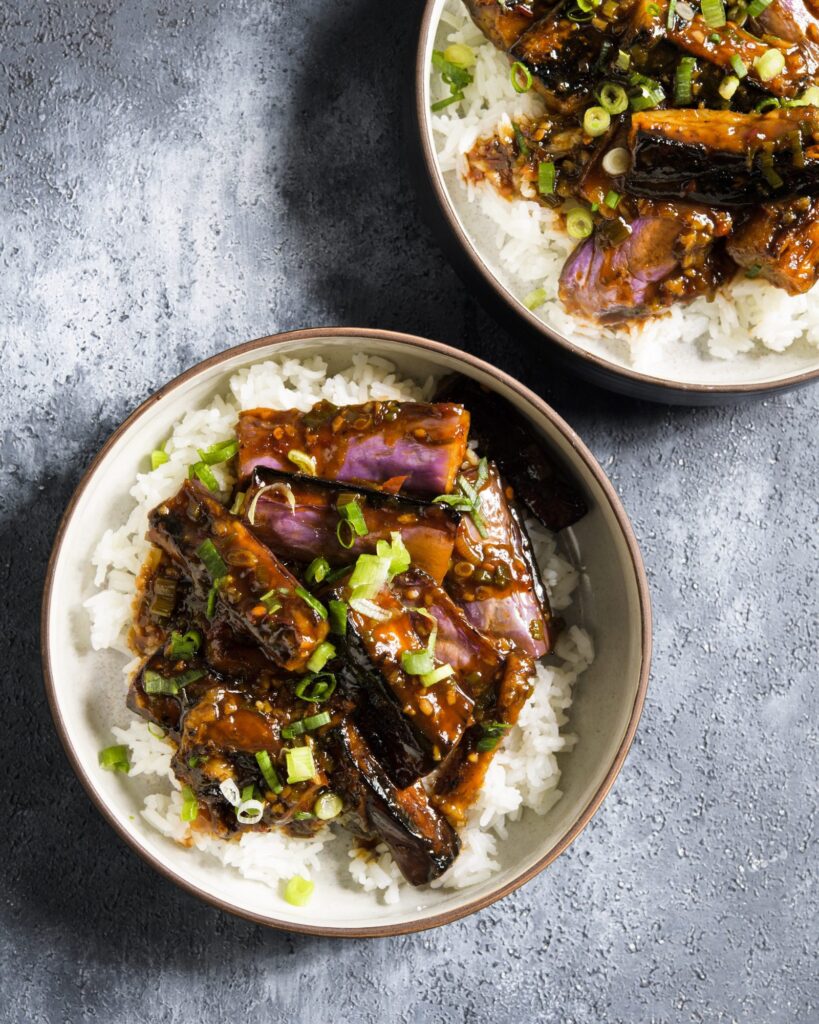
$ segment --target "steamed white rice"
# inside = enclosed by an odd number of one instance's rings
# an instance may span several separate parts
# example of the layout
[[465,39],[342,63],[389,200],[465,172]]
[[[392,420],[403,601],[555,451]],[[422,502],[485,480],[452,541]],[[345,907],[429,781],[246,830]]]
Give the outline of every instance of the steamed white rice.
[[[557,295],[559,276],[566,257],[576,244],[558,225],[556,214],[531,199],[506,200],[489,184],[466,181],[466,155],[479,137],[493,134],[500,125],[523,116],[537,117],[546,111],[534,89],[519,96],[511,85],[508,59],[485,38],[473,23],[462,0],[447,0],[442,13],[436,43],[441,49],[452,43],[465,43],[476,52],[473,83],[464,89],[464,100],[432,115],[431,120],[439,163],[455,206],[461,212],[468,203],[488,221],[487,243],[479,247],[500,267],[500,278],[521,301],[541,287],[548,297],[534,313],[561,331],[596,345],[601,341],[613,356],[631,365],[655,362],[650,353],[683,344],[717,359],[730,359],[743,353],[784,351],[800,340],[819,347],[819,306],[810,293],[796,297],[760,279],[748,280],[740,276],[711,302],[702,297],[685,307],[673,306],[667,315],[616,330],[585,322],[567,313]],[[429,82],[433,101],[447,97],[450,91],[434,68]]]
[[[378,398],[413,399],[430,397],[433,381],[420,384],[399,378],[393,365],[380,358],[358,355],[344,372],[330,376],[322,358],[272,360],[240,371],[229,380],[229,394],[215,399],[208,407],[189,411],[175,425],[165,446],[169,461],[154,471],[138,474],[130,493],[136,503],[126,523],[103,534],[93,555],[97,593],[84,603],[90,618],[90,639],[94,649],[115,648],[130,657],[123,669],[122,695],[123,709],[128,681],[140,662],[131,657],[126,641],[138,571],[150,547],[144,537],[149,509],[175,493],[187,475],[188,466],[198,458],[196,451],[233,435],[239,410],[257,407],[308,409],[322,397],[344,405]],[[479,798],[462,833],[463,850],[451,869],[433,885],[460,888],[485,880],[498,866],[498,842],[506,838],[508,823],[518,819],[525,809],[544,815],[560,798],[557,752],[570,750],[576,737],[561,732],[572,697],[572,686],[594,657],[591,639],[584,630],[574,625],[560,637],[553,666],[539,666],[536,690],[493,761]],[[388,903],[396,901],[404,882],[385,845],[365,855],[354,847],[347,833],[325,829],[318,839],[292,839],[280,832],[246,834],[238,840],[224,841],[191,830],[180,818],[182,799],[170,766],[173,744],[161,731],[134,715],[125,728],[113,727],[113,736],[131,749],[131,776],[146,776],[155,781],[155,791],[146,797],[141,812],[143,819],[167,837],[193,847],[245,876],[277,889],[279,882],[298,873],[309,878],[330,842],[348,867],[350,878],[366,891],[380,892]],[[536,522],[529,522],[532,540],[555,611],[567,609],[579,574],[557,551],[554,537]],[[226,489],[232,482],[225,467],[215,467]]]

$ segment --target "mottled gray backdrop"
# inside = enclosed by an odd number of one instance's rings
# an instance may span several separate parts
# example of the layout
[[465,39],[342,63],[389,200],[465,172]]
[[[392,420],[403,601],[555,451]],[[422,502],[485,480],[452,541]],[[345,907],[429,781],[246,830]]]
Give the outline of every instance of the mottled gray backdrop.
[[[784,1022],[817,1021],[816,779],[818,387],[725,410],[671,410],[607,395],[551,371],[491,322],[449,269],[418,216],[400,142],[401,78],[419,11],[400,0],[211,2],[207,0],[13,0],[0,6],[0,367],[3,701],[0,710],[2,821],[0,836],[0,1019],[12,1022],[436,1022]],[[580,432],[610,474],[635,522],[651,578],[657,624],[653,678],[638,739],[609,799],[571,850],[522,891],[468,920],[431,933],[381,941],[331,941],[270,932],[209,909],[151,872],[103,823],[74,779],[52,729],[40,679],[37,618],[43,571],[58,518],[88,460],[123,417],[168,378],[227,345],[282,329],[340,323],[396,328],[437,337],[489,358],[543,393]]]

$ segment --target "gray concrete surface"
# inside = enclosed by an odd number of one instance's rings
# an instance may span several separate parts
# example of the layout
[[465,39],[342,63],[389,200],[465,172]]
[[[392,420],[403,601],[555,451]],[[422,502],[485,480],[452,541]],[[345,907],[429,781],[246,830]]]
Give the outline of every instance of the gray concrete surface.
[[[739,408],[673,411],[606,395],[559,375],[518,349],[464,290],[421,225],[399,145],[400,65],[417,19],[413,3],[256,2],[14,1],[0,7],[0,279],[2,656],[0,886],[0,1020],[14,1022],[447,1022],[733,1022],[808,1024],[819,1019],[816,962],[816,682],[818,406],[816,387]],[[572,849],[522,891],[470,919],[432,933],[375,942],[338,942],[272,933],[209,909],[156,876],[117,839],[89,805],[54,736],[41,685],[37,618],[43,571],[59,515],[89,458],[119,421],[160,383],[226,345],[281,329],[328,323],[378,325],[436,336],[493,359],[546,395],[582,434],[611,475],[634,521],[651,576],[657,623],[653,682],[636,745],[608,801]]]

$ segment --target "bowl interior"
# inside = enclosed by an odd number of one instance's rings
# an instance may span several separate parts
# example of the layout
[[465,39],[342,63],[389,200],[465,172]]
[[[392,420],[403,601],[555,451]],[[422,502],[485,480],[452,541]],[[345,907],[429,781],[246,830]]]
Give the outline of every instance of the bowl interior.
[[639,342],[630,350],[628,344],[608,341],[600,331],[581,332],[570,318],[560,315],[560,322],[546,312],[543,318],[527,309],[521,300],[537,286],[512,272],[500,259],[497,226],[469,197],[454,171],[442,172],[436,153],[436,137],[432,129],[430,86],[432,50],[446,48],[449,26],[440,20],[444,8],[457,0],[428,0],[419,47],[418,102],[422,139],[433,176],[439,186],[436,190],[459,230],[461,245],[480,272],[497,286],[503,298],[523,320],[544,334],[544,342],[553,343],[544,332],[544,323],[568,348],[592,357],[606,369],[638,378],[648,383],[681,386],[697,390],[724,389],[765,389],[785,385],[807,374],[819,374],[819,348],[806,340],[799,340],[784,352],[757,349],[725,359],[709,355],[702,346],[682,341],[676,333],[659,340],[649,324],[641,333]]
[[[174,879],[235,911],[285,927],[344,931],[422,926],[444,914],[457,913],[513,885],[548,855],[554,855],[572,836],[625,753],[625,737],[637,722],[647,667],[648,608],[640,602],[640,574],[599,470],[568,428],[565,434],[541,411],[503,381],[447,350],[387,337],[350,335],[300,337],[236,351],[190,374],[155,397],[108,446],[92,470],[68,518],[55,555],[44,621],[44,650],[51,676],[53,708],[66,746],[80,776],[99,806],[128,841]],[[562,798],[544,818],[527,811],[512,827],[509,840],[500,844],[502,870],[482,885],[466,890],[407,890],[399,904],[384,906],[377,897],[353,887],[344,864],[329,863],[316,878],[320,896],[303,908],[291,908],[273,890],[228,871],[199,852],[185,849],[151,829],[138,814],[146,790],[138,780],[102,771],[97,766],[97,751],[111,742],[110,726],[127,724],[131,716],[124,706],[123,656],[90,649],[88,622],[82,604],[94,591],[90,556],[103,530],[123,522],[133,505],[127,494],[146,458],[185,410],[208,402],[240,367],[283,353],[324,356],[332,370],[348,365],[352,354],[362,350],[391,359],[403,373],[420,379],[454,370],[466,373],[505,394],[529,419],[533,427],[570,466],[588,494],[591,512],[562,539],[571,559],[582,571],[582,580],[568,618],[590,629],[597,657],[576,687],[569,728],[579,736],[578,746],[562,759]]]

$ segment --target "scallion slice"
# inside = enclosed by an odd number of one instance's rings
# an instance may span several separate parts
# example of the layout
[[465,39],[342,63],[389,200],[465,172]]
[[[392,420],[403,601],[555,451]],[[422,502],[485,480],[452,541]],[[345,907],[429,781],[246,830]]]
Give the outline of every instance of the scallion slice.
[[553,161],[541,161],[538,165],[538,190],[541,195],[553,195],[555,190],[556,168]]
[[510,726],[508,723],[503,723],[495,721],[482,722],[482,736],[478,741],[476,745],[476,749],[481,752],[493,751]]
[[275,794],[281,793],[283,788],[275,768],[268,752],[264,750],[256,752],[255,757],[265,782],[270,790]]
[[749,279],[753,279],[757,278],[760,274],[762,270],[762,264],[756,263],[746,269],[745,273],[745,277]]
[[513,131],[519,154],[525,158],[530,155],[530,149],[526,139],[522,131],[516,122],[512,122]]
[[365,536],[369,533],[365,518],[356,498],[354,498],[344,504],[337,506],[338,513],[342,520],[348,522],[357,536]]
[[233,438],[215,444],[205,449],[198,449],[198,453],[202,462],[209,466],[219,464],[227,461],[235,456],[238,451],[239,443],[237,439]]
[[454,671],[453,666],[446,664],[420,676],[420,681],[424,687],[429,687],[453,675]]
[[305,475],[316,476],[316,458],[310,456],[306,453],[297,449],[291,449],[287,454],[288,460],[295,464]]
[[227,778],[220,783],[219,788],[225,800],[233,806],[237,808],[241,801],[241,794],[235,781],[231,778]]
[[183,802],[180,814],[181,820],[187,822],[195,821],[198,817],[199,811],[199,807],[198,800],[192,788],[188,785],[184,785],[181,791]]
[[240,824],[249,825],[256,824],[262,819],[264,811],[264,804],[256,798],[242,800],[236,809],[236,816],[237,820]]
[[622,147],[617,147],[607,152],[602,161],[602,165],[605,172],[610,175],[615,177],[623,175],[628,171],[631,162],[628,150]]
[[196,477],[201,482],[211,491],[219,491],[219,484],[217,479],[208,465],[204,462],[200,461],[190,466],[189,473],[190,478]]
[[767,82],[777,77],[785,69],[785,57],[781,50],[777,49],[771,48],[755,60],[753,65],[759,78],[763,82]]
[[407,675],[422,676],[433,671],[435,667],[433,655],[427,650],[422,650],[404,651],[401,656],[401,662],[402,668]]
[[391,578],[407,570],[411,563],[411,557],[400,534],[396,531],[390,531],[391,541],[379,540],[376,545],[376,552],[378,557],[388,559],[389,563],[388,578]]
[[756,104],[754,108],[755,112],[761,113],[780,108],[780,101],[775,97],[770,96],[763,99]]
[[327,792],[320,795],[314,803],[313,811],[316,817],[322,820],[330,820],[338,816],[343,809],[343,800],[336,794],[332,792]]
[[264,606],[268,614],[273,614],[282,608],[282,603],[279,595],[279,591],[274,588],[261,595],[258,599],[259,603]]
[[611,116],[608,111],[601,106],[592,106],[585,111],[583,121],[583,126],[585,133],[592,137],[597,137],[603,135],[609,128],[611,124]]
[[367,598],[350,597],[349,607],[354,611],[366,617],[378,622],[384,622],[392,618],[392,612],[381,607],[373,601]]
[[347,606],[344,601],[334,599],[329,601],[328,606],[330,629],[332,633],[342,636],[346,635],[347,627]]
[[626,90],[621,86],[615,83],[607,82],[600,87],[598,95],[602,108],[610,115],[616,115],[622,113],[628,109],[629,102]]
[[205,669],[191,669],[175,676],[167,677],[153,670],[146,670],[143,675],[143,688],[147,694],[158,694],[174,696],[187,685],[203,677],[207,674]]
[[747,7],[746,12],[749,17],[757,17],[765,11],[769,7],[773,0],[751,0],[751,2]]
[[286,749],[285,753],[287,769],[287,782],[291,784],[311,780],[317,772],[311,748],[307,746]]
[[527,309],[534,310],[538,308],[544,304],[548,297],[546,290],[543,288],[538,288],[531,292],[524,298],[523,302]]
[[216,603],[218,596],[219,581],[217,580],[212,585],[208,593],[206,603],[206,615],[209,620],[213,618],[216,610]]
[[336,656],[336,647],[331,643],[324,641],[317,646],[307,662],[307,669],[311,672],[317,673],[321,671],[330,659]]
[[702,16],[708,25],[713,28],[718,28],[724,26],[726,22],[725,6],[722,0],[702,0],[701,7]]
[[335,675],[330,672],[322,672],[314,674],[305,675],[295,687],[295,696],[303,700],[314,703],[321,703],[329,698],[335,690],[337,683]]
[[372,599],[383,587],[389,579],[391,558],[365,553],[358,557],[349,581],[349,585],[353,599]]
[[604,200],[604,204],[612,210],[616,209],[621,199],[621,195],[617,192],[611,189],[607,194]]
[[127,773],[130,769],[130,765],[127,745],[112,745],[100,751],[98,755],[98,762],[101,767],[106,770]]
[[511,83],[514,89],[519,95],[527,92],[531,89],[533,82],[533,78],[531,72],[521,61],[516,61],[511,65],[510,74]]
[[592,217],[589,211],[582,207],[576,207],[568,212],[566,219],[566,225],[568,234],[573,238],[580,240],[588,237],[593,233],[594,223]]
[[476,58],[475,54],[471,47],[461,43],[456,43],[448,46],[443,52],[443,56],[444,60],[457,67],[462,68],[467,68],[475,64]]
[[302,587],[298,586],[295,589],[295,593],[303,600],[323,619],[327,619],[327,610],[315,597]]
[[324,580],[331,570],[330,564],[324,556],[319,556],[310,563],[305,571],[305,581],[310,584],[320,583]]
[[284,890],[284,900],[292,905],[300,907],[306,905],[315,890],[315,884],[311,881],[300,876],[296,875],[289,880]]
[[202,637],[198,630],[192,629],[183,634],[177,631],[172,631],[168,645],[167,652],[169,658],[174,659],[187,660],[197,653],[201,645]]
[[675,71],[674,92],[675,103],[679,106],[686,106],[690,104],[692,100],[692,78],[696,65],[696,60],[692,57],[683,57],[679,62]]
[[151,467],[152,471],[158,468],[169,461],[169,457],[163,448],[155,449],[151,454]]
[[213,582],[222,578],[228,574],[228,567],[221,557],[212,540],[208,537],[198,548],[196,553],[205,566]]
[[669,4],[666,24],[668,29],[671,30],[675,27],[677,0],[670,0]]
[[620,49],[619,48],[616,60],[616,67],[621,71],[627,71],[631,62],[631,58],[630,54]]
[[718,90],[721,97],[726,100],[730,100],[736,92],[740,83],[738,77],[731,75],[725,77],[720,84]]
[[230,513],[234,515],[239,515],[243,510],[246,493],[242,491],[237,491],[230,509]]
[[331,719],[331,714],[325,710],[314,715],[306,717],[302,720],[305,730],[309,732],[314,731],[330,723]]
[[737,78],[741,80],[747,76],[748,72],[747,66],[737,54],[730,54],[729,62]]

